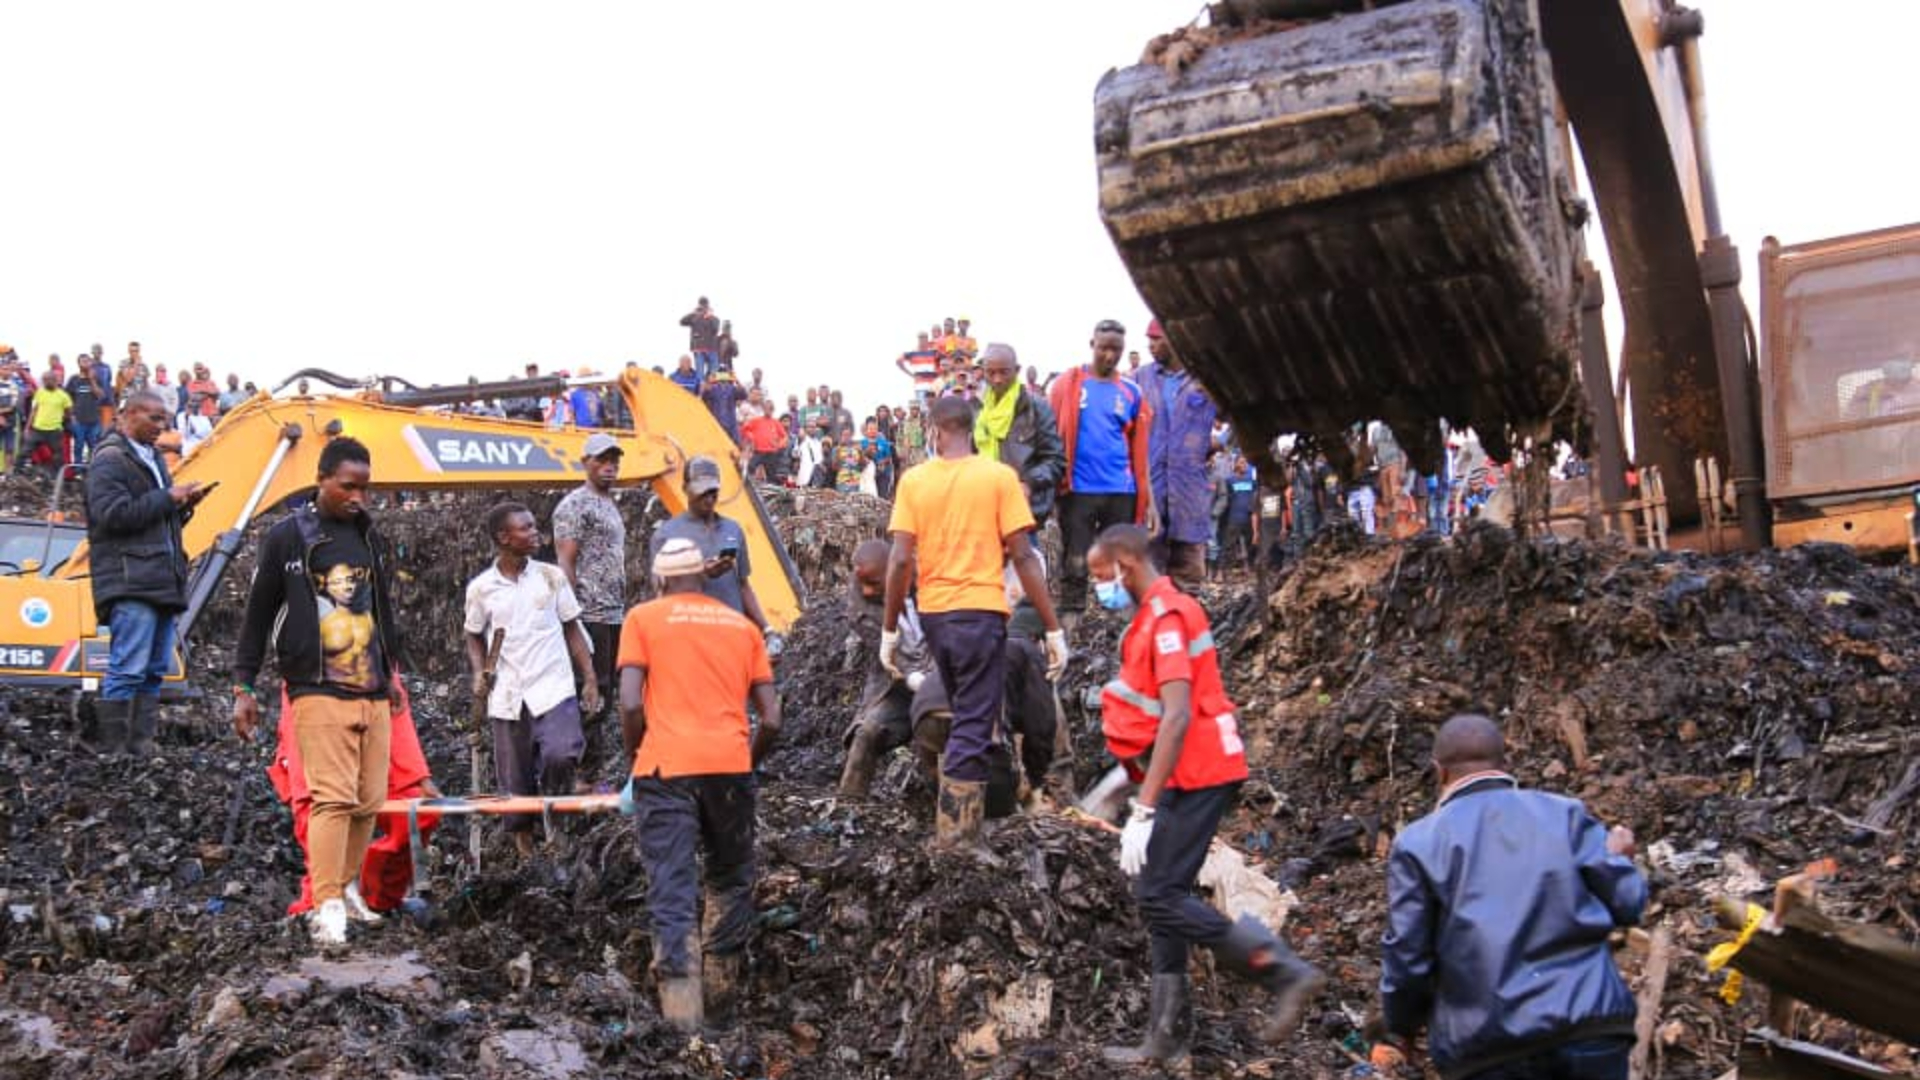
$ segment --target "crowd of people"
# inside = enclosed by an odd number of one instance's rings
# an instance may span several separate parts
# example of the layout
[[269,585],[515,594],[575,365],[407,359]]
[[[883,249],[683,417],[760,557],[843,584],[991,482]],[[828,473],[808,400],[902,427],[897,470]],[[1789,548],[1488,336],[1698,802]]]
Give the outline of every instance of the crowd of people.
[[222,384],[215,381],[207,365],[197,363],[171,374],[166,364],[147,365],[137,341],[128,343],[127,355],[116,366],[105,361],[103,346],[96,343],[74,355],[71,366],[58,354],[50,354],[37,375],[12,345],[0,344],[0,469],[23,471],[32,468],[50,474],[73,464],[85,464],[104,435],[112,429],[114,415],[133,393],[150,390],[158,396],[167,419],[167,447],[183,454],[209,435],[220,417],[258,392],[255,385],[230,372]]
[[1288,538],[1308,538],[1338,520],[1349,520],[1365,532],[1407,536],[1426,528],[1443,534],[1473,513],[1503,479],[1470,432],[1444,432],[1449,449],[1437,474],[1415,472],[1385,423],[1356,425],[1338,469],[1324,452],[1285,436],[1270,448],[1273,476],[1262,478],[1207,392],[1185,369],[1156,322],[1147,327],[1148,359],[1125,347],[1126,329],[1111,319],[1097,325],[1088,364],[1044,377],[1036,366],[1022,367],[1011,345],[979,342],[967,317],[935,322],[894,365],[909,382],[904,400],[857,416],[843,392],[825,383],[778,398],[759,367],[736,374],[739,351],[729,322],[717,319],[705,297],[687,317],[689,348],[668,378],[702,400],[736,446],[747,471],[757,482],[891,497],[902,473],[928,458],[928,408],[940,398],[961,398],[976,410],[973,446],[1014,466],[1026,480],[1043,524],[1058,502],[1073,512],[1058,519],[1069,543],[1068,580],[1078,583],[1078,561],[1099,526],[1151,515],[1158,543],[1185,584],[1256,565]]
[[[1127,330],[1113,319],[1094,325],[1088,362],[1042,383],[1006,343],[974,344],[963,320],[924,340],[934,375],[901,410],[880,409],[857,428],[841,394],[825,386],[788,398],[792,427],[773,414],[758,370],[745,388],[732,380],[730,333],[703,300],[687,322],[702,347],[681,364],[724,427],[731,418],[750,469],[772,481],[808,439],[864,455],[846,460],[892,500],[887,535],[852,552],[847,667],[864,672],[838,795],[866,799],[881,755],[912,744],[936,793],[931,849],[989,870],[1007,863],[988,843],[983,822],[1020,804],[1044,811],[1067,745],[1057,689],[1086,600],[1129,619],[1099,705],[1105,746],[1131,793],[1117,847],[1148,933],[1150,986],[1140,1042],[1107,1049],[1115,1064],[1179,1061],[1193,1039],[1189,955],[1197,947],[1270,996],[1258,1033],[1274,1041],[1294,1031],[1325,978],[1256,918],[1228,919],[1194,894],[1204,856],[1250,772],[1207,611],[1193,590],[1222,551],[1246,558],[1265,536],[1320,527],[1306,516],[1345,511],[1364,524],[1377,507],[1363,493],[1412,489],[1385,428],[1354,432],[1355,472],[1331,485],[1300,455],[1281,457],[1307,481],[1263,490],[1213,407],[1156,324],[1146,331],[1152,362],[1121,375]],[[723,463],[697,455],[682,464],[686,509],[651,532],[644,597],[627,578],[627,528],[612,495],[623,451],[616,436],[595,431],[582,444],[583,483],[558,503],[550,523],[556,562],[542,562],[542,524],[525,504],[500,502],[478,523],[494,557],[466,586],[464,647],[502,795],[571,796],[593,731],[616,716],[629,779],[618,800],[636,824],[660,1013],[688,1032],[725,1020],[744,992],[754,926],[756,772],[782,729],[772,663],[783,645],[755,595],[745,530],[718,511]],[[1377,1039],[1390,1054],[1423,1029],[1445,1076],[1623,1075],[1635,1007],[1608,955],[1608,933],[1638,920],[1646,898],[1630,832],[1605,829],[1575,801],[1518,789],[1492,721],[1465,714],[1440,727],[1433,749],[1440,805],[1393,841]],[[319,453],[314,495],[266,530],[233,655],[233,728],[250,739],[261,721],[259,675],[270,660],[283,681],[277,774],[292,797],[308,875],[297,903],[317,944],[335,950],[402,901],[407,832],[378,814],[385,798],[437,797],[408,710],[391,567],[368,501],[376,464],[365,444],[335,433]],[[114,430],[94,444],[86,482],[95,603],[112,632],[95,736],[104,754],[153,752],[159,691],[188,584],[181,525],[209,488],[174,482],[156,445],[182,404],[155,379],[118,396]],[[1052,573],[1033,538],[1050,518],[1061,526],[1065,560]],[[533,814],[511,823],[516,848],[534,857]],[[928,365],[902,361],[917,381]]]

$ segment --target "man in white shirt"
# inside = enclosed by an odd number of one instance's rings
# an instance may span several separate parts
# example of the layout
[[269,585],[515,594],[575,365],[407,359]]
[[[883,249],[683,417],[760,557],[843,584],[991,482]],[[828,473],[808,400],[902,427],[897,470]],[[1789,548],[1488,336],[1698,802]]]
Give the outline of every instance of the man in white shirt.
[[[581,620],[582,607],[560,567],[532,559],[542,539],[530,509],[509,501],[492,507],[485,525],[497,551],[495,563],[469,583],[466,595],[466,645],[475,698],[487,692],[486,708],[493,734],[496,781],[502,793],[517,795],[572,795],[576,769],[585,747],[581,711],[598,712],[601,692],[594,678],[591,647]],[[509,825],[523,857],[533,852],[533,815],[515,817]],[[505,631],[489,694],[483,674],[488,649],[496,631]],[[576,675],[582,688],[576,699]]]
[[828,486],[832,485],[815,483],[818,470],[827,465],[827,454],[818,425],[809,425],[803,430],[795,449],[796,464],[794,485],[802,488]]

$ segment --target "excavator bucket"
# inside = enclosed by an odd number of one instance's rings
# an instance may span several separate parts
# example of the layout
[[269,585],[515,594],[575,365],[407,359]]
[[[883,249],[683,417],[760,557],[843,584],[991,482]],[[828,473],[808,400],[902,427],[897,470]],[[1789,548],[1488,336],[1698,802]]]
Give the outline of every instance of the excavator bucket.
[[[1233,419],[1244,447],[1257,457],[1282,432],[1332,437],[1360,420],[1385,419],[1421,469],[1433,468],[1442,449],[1437,420],[1472,426],[1495,457],[1506,457],[1509,432],[1577,415],[1578,207],[1552,104],[1555,100],[1531,0],[1411,0],[1313,19],[1257,19],[1262,3],[1214,6],[1250,10],[1249,19],[1182,40],[1155,62],[1108,73],[1097,88],[1096,125],[1100,212],[1123,261],[1172,343]],[[1363,5],[1281,0],[1266,15],[1300,15]]]

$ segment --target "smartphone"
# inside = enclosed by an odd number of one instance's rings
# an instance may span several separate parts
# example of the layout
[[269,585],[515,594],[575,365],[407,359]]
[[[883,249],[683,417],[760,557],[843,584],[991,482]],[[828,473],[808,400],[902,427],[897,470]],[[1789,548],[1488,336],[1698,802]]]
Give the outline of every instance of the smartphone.
[[738,561],[739,551],[737,546],[730,545],[722,548],[719,554],[719,558],[724,559]]
[[203,498],[221,485],[221,481],[216,480],[205,485],[198,490],[197,496]]

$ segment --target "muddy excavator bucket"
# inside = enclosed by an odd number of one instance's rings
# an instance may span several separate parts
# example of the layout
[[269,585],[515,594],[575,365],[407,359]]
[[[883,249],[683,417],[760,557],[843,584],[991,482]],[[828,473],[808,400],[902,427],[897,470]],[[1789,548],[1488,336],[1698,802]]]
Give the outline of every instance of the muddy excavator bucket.
[[1530,0],[1410,0],[1307,22],[1285,20],[1212,31],[1198,57],[1176,73],[1160,62],[1109,72],[1096,91],[1096,131],[1101,213],[1123,261],[1175,348],[1221,403],[1256,457],[1281,432],[1331,436],[1360,420],[1385,419],[1421,468],[1432,468],[1441,450],[1437,420],[1473,426],[1494,456],[1505,458],[1509,432],[1577,413],[1578,204],[1553,111],[1553,92]]

